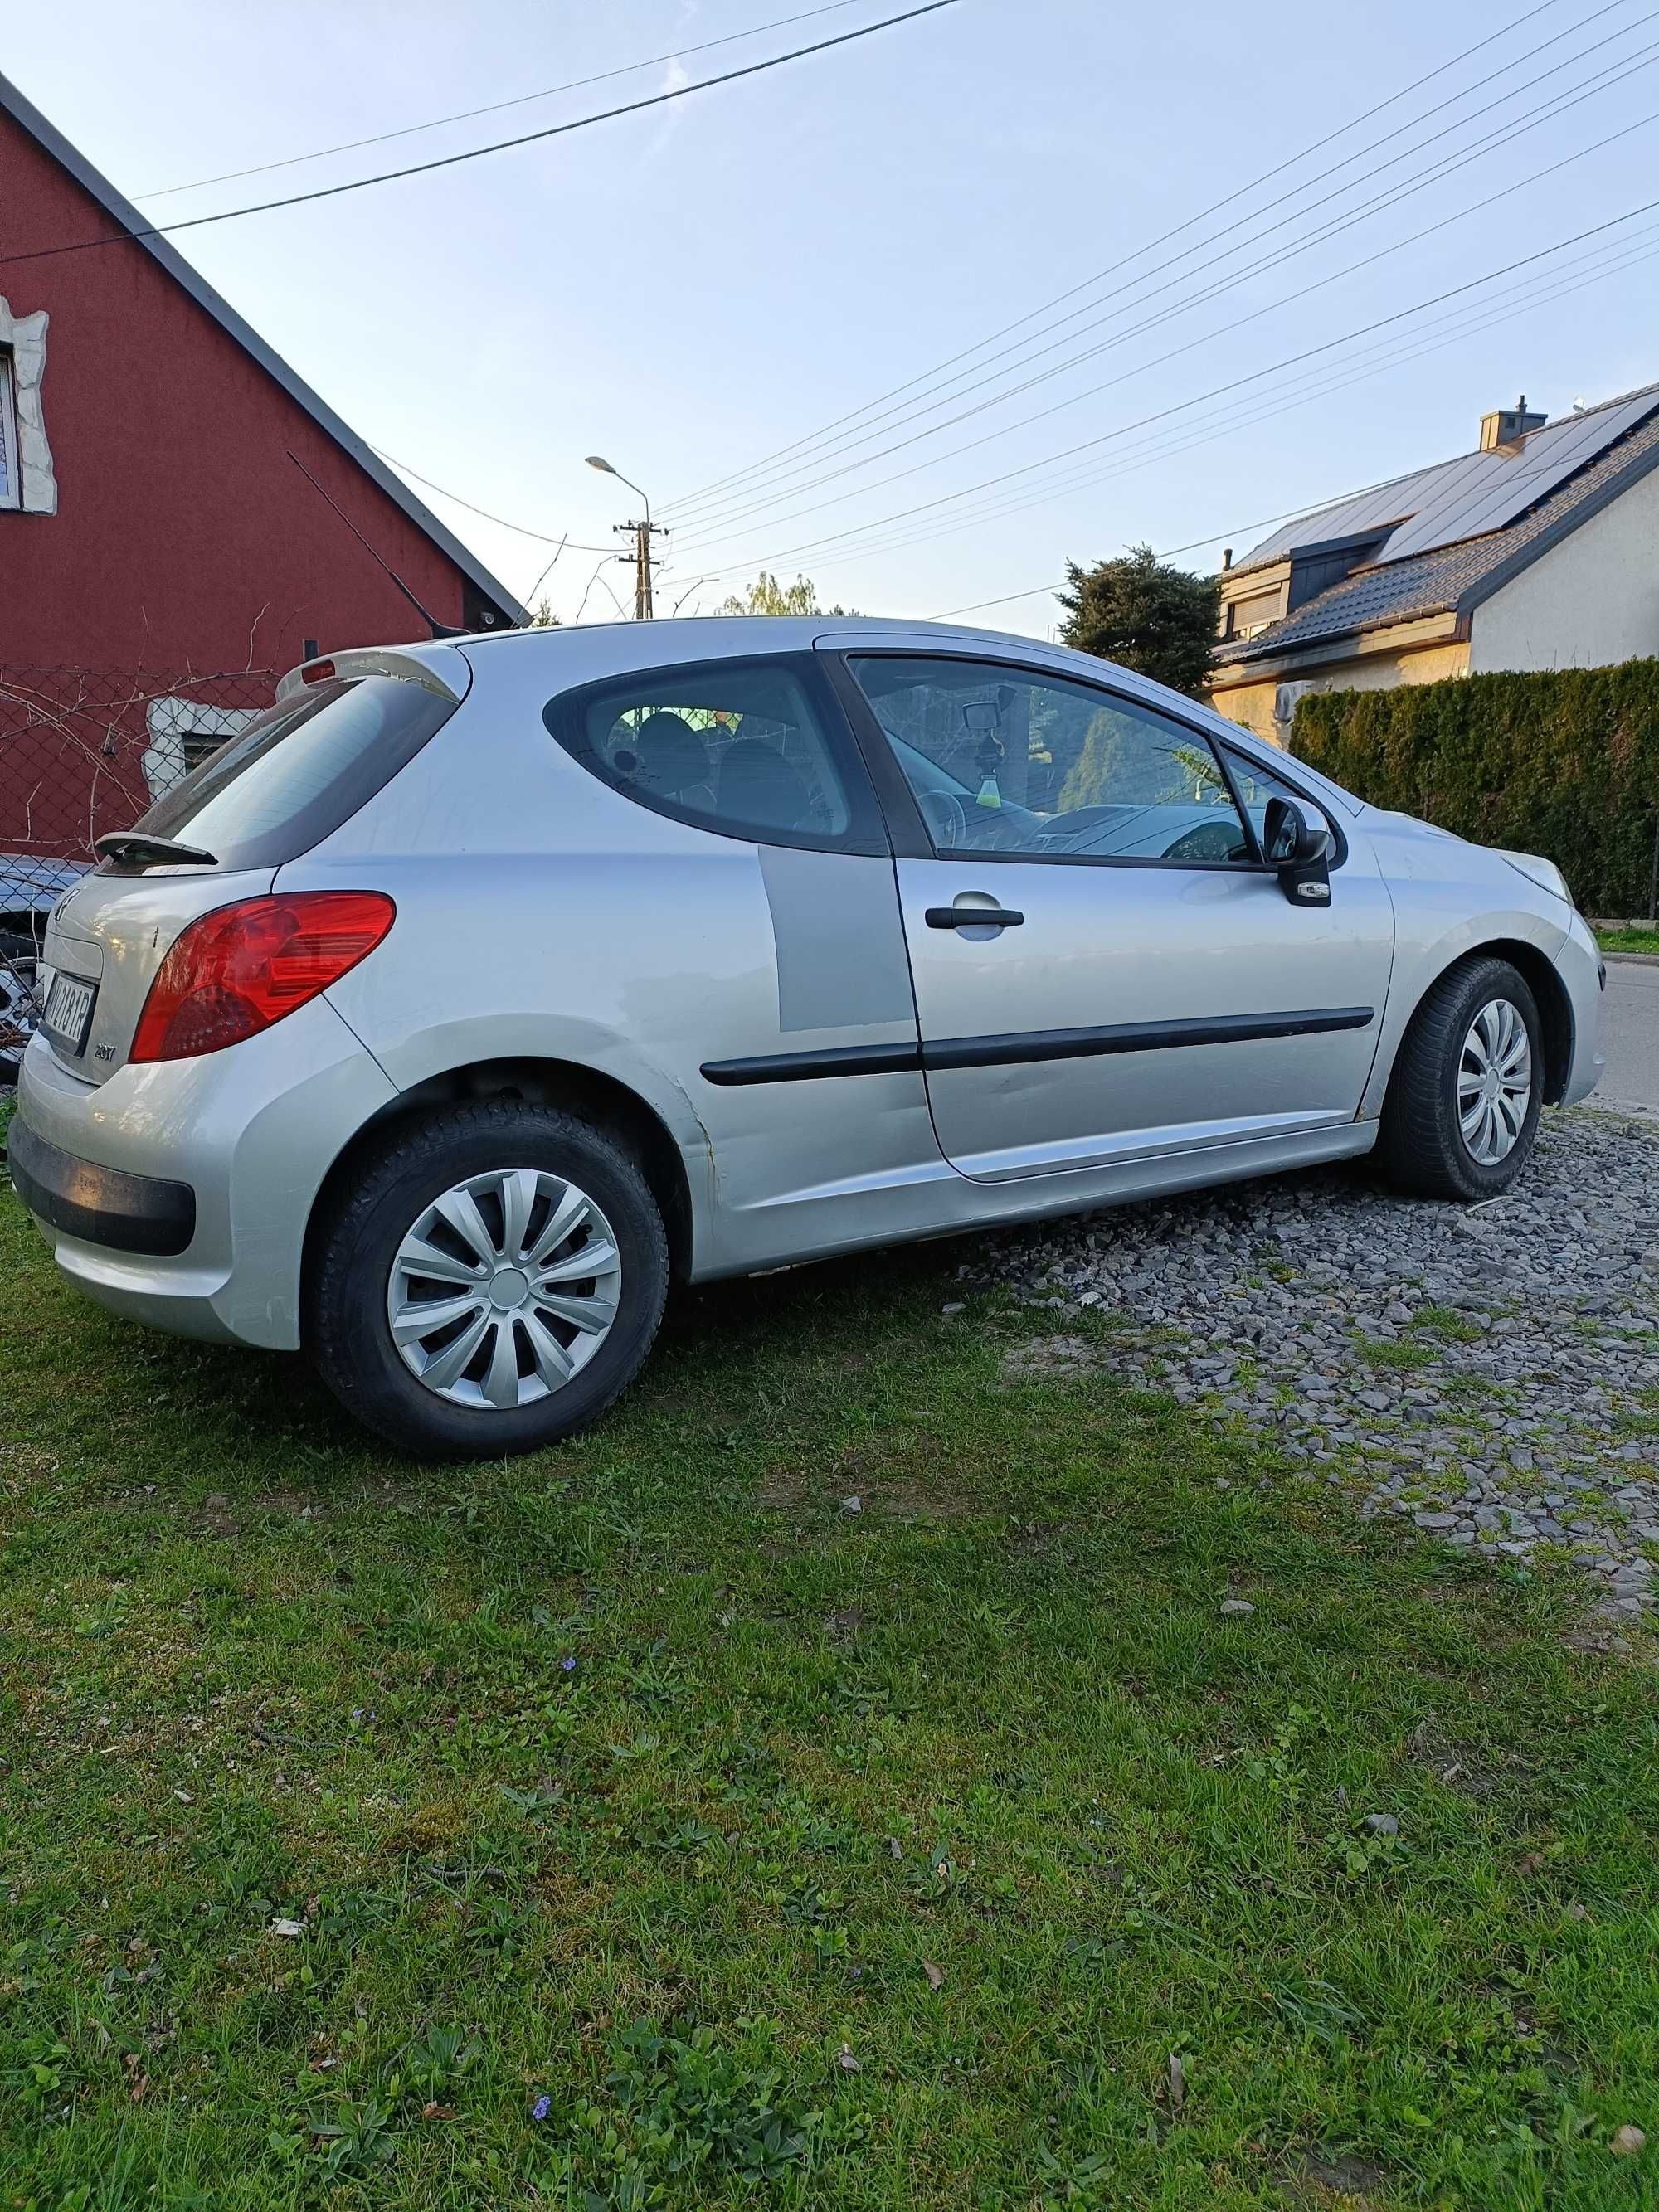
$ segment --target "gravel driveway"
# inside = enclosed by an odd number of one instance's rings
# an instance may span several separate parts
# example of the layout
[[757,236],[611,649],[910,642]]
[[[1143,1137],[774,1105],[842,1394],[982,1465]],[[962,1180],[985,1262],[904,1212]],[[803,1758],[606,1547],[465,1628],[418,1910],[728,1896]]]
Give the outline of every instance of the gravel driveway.
[[[1475,1209],[1395,1197],[1352,1170],[1325,1170],[1218,1189],[1001,1236],[963,1278],[1012,1284],[1024,1304],[1048,1310],[1054,1327],[1010,1356],[1015,1371],[1135,1370],[1225,1427],[1267,1433],[1307,1474],[1353,1492],[1363,1511],[1398,1513],[1445,1542],[1496,1556],[1573,1559],[1601,1578],[1605,1606],[1629,1614],[1646,1608],[1659,1558],[1659,1128],[1581,1109],[1545,1116],[1535,1155],[1514,1193]],[[1066,1321],[1091,1309],[1120,1322],[1108,1344],[1066,1332]]]

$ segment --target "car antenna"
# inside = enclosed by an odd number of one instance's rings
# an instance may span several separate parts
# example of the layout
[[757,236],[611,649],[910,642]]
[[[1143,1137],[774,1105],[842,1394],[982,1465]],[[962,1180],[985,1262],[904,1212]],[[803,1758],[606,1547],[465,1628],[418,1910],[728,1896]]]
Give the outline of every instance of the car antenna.
[[287,456],[356,538],[428,626],[434,639],[457,638],[470,635],[465,629],[444,624],[431,615],[411,590],[383,558],[296,455],[289,449]]

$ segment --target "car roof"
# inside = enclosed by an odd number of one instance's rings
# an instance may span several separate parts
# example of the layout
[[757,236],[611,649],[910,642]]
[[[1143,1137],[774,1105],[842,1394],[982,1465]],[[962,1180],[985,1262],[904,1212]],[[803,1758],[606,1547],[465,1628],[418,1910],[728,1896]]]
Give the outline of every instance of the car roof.
[[[1065,647],[1021,635],[919,620],[840,614],[806,616],[711,616],[659,618],[647,626],[651,634],[660,638],[665,666],[718,651],[720,656],[808,649],[819,641],[837,635],[937,639],[943,644],[969,644],[1039,653],[1047,659],[1081,660],[1088,658]],[[609,633],[640,637],[642,626],[635,621],[483,632],[456,641],[468,647],[487,646],[495,651],[559,650],[559,641]]]

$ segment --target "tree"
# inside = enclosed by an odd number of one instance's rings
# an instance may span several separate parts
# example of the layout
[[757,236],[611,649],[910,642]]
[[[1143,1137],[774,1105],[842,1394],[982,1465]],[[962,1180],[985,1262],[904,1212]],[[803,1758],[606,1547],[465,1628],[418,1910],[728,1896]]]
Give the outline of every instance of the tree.
[[763,569],[744,593],[729,595],[716,611],[723,616],[810,616],[827,612],[838,617],[854,612],[838,605],[826,611],[819,606],[813,582],[799,574],[793,584],[784,587],[774,574]]
[[1158,562],[1149,546],[1142,544],[1123,557],[1103,561],[1087,571],[1067,562],[1068,590],[1058,595],[1067,614],[1060,632],[1066,645],[1114,661],[1196,698],[1205,692],[1218,626],[1221,589],[1218,578],[1196,574]]
[[539,628],[563,626],[562,618],[553,612],[550,600],[544,595],[532,613],[530,626]]

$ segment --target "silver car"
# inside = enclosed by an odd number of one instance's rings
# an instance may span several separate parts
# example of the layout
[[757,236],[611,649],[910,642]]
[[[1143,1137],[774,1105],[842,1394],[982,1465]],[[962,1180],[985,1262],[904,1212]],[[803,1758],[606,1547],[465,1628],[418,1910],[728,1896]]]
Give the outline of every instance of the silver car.
[[489,1456],[542,1445],[592,1420],[631,1382],[654,1338],[672,1279],[700,1280],[1369,1153],[1408,1190],[1468,1200],[1503,1192],[1527,1161],[1541,1105],[1580,1099],[1598,1079],[1599,960],[1594,940],[1548,860],[1491,851],[1367,805],[1191,701],[1096,659],[1013,636],[851,617],[673,622],[533,632],[331,655],[290,673],[273,708],[162,799],[54,908],[45,947],[43,1025],[26,1052],[10,1140],[13,1180],[75,1284],[116,1311],[187,1334],[309,1353],[338,1398],[385,1438],[424,1454]]

